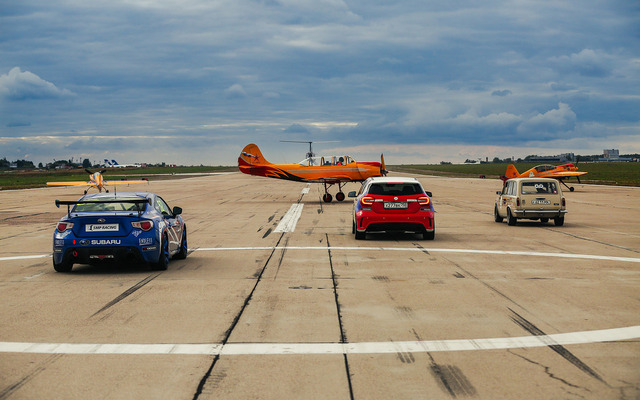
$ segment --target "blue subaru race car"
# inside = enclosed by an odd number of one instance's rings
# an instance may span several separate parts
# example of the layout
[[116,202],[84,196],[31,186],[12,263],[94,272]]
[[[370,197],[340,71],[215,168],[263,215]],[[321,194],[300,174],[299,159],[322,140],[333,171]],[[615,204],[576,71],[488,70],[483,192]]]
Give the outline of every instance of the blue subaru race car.
[[137,192],[138,193],[121,192],[116,194],[108,193],[87,194],[76,201],[55,201],[56,206],[67,205],[67,215],[60,219],[55,230],[53,240],[53,266],[57,272],[70,272],[74,264],[94,264],[110,261],[139,261],[149,263],[154,270],[167,270],[169,258],[185,259],[188,251],[186,226],[181,216],[182,211],[180,207],[171,208],[161,197],[153,193]]

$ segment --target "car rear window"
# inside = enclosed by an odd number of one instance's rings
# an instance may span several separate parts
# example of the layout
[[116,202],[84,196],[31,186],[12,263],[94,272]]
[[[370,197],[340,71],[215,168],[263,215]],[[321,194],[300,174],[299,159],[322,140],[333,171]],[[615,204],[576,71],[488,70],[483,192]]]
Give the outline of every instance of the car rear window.
[[558,194],[556,183],[552,182],[522,182],[522,194]]
[[368,191],[369,194],[385,195],[392,196],[404,196],[420,194],[424,193],[422,188],[420,184],[416,183],[373,183],[370,187]]
[[[134,203],[122,202],[112,203],[105,203],[92,202],[88,203],[81,203],[75,205],[72,211],[75,212],[88,212],[111,211],[137,211],[139,207],[142,211],[145,208],[146,204],[138,205]],[[141,198],[137,197],[135,198],[122,198],[122,200],[140,200]],[[100,200],[108,200],[104,198]]]

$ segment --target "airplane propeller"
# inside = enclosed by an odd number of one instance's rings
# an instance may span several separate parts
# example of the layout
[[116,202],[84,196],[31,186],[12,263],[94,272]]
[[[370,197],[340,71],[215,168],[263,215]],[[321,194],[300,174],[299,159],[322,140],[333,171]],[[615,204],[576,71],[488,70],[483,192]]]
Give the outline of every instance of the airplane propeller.
[[382,176],[386,176],[388,172],[388,171],[386,168],[386,167],[383,154],[381,154],[381,163],[380,172]]

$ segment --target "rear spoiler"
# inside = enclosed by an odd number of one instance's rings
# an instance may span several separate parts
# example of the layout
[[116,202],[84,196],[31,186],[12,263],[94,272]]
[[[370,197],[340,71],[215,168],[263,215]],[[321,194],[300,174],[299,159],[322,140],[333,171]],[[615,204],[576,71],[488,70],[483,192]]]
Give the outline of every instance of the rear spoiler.
[[82,204],[93,203],[91,204],[100,203],[129,203],[136,204],[136,208],[140,217],[143,210],[139,205],[147,203],[151,205],[151,198],[146,198],[144,199],[133,199],[111,200],[81,200],[73,201],[55,200],[56,207],[60,208],[60,205],[67,205],[67,214],[70,215],[70,206],[78,204]]

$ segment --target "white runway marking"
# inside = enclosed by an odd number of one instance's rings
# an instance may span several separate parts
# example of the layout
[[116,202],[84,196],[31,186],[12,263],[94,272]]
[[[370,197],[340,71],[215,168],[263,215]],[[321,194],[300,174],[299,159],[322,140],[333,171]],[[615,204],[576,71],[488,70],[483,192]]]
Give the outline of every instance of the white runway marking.
[[[316,250],[325,251],[329,250],[336,251],[400,251],[419,252],[426,251],[432,253],[440,252],[445,253],[491,254],[502,255],[534,256],[599,260],[640,263],[640,258],[608,256],[581,254],[555,253],[533,252],[498,250],[451,249],[437,248],[417,248],[413,247],[407,248],[381,247],[318,247],[291,246],[285,248],[288,250]],[[265,247],[236,247],[214,248],[202,248],[188,249],[193,252],[202,251],[240,251],[263,250],[286,249],[283,247],[263,246]],[[51,253],[41,255],[0,257],[0,261],[43,258],[51,257]],[[278,229],[282,223],[282,220],[274,232],[280,232]],[[293,230],[295,227],[296,220],[293,224]],[[302,207],[299,208],[301,213]]]
[[11,353],[69,354],[119,354],[124,355],[151,354],[208,355],[275,355],[298,354],[370,354],[471,351],[542,347],[558,345],[569,345],[620,341],[640,338],[640,325],[622,328],[557,334],[541,336],[532,336],[478,339],[416,341],[344,343],[263,343],[199,344],[108,344],[46,343],[0,342],[0,352]]
[[304,203],[297,203],[292,205],[275,229],[274,232],[294,232],[297,223],[301,215]]
[[[615,261],[640,263],[640,258],[606,256],[583,254],[553,253],[498,250],[451,249],[437,248],[418,248],[412,247],[408,248],[382,247],[345,247],[335,246],[331,247],[313,246],[287,246],[285,250],[303,250],[338,251],[342,250],[347,251],[398,251],[421,252],[426,251],[430,253],[440,252],[445,253],[493,254],[502,255],[534,256],[585,259]],[[193,249],[193,251],[238,251],[261,250],[272,250],[280,248],[278,247],[240,247],[218,248],[201,248]]]

